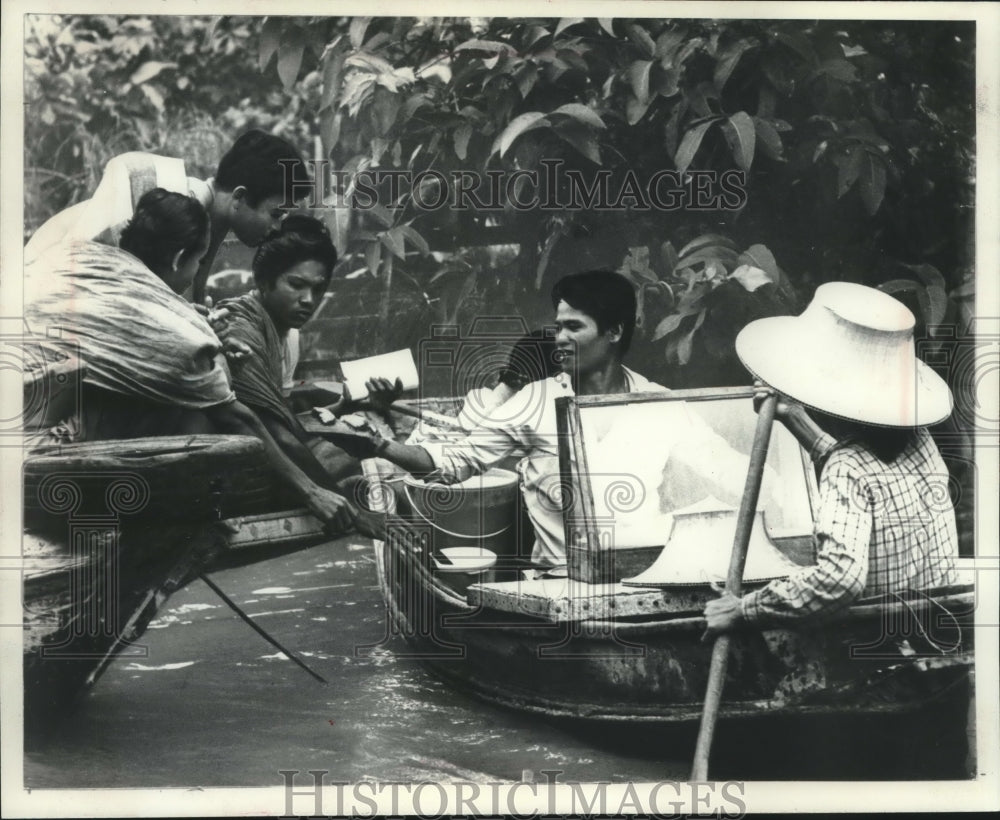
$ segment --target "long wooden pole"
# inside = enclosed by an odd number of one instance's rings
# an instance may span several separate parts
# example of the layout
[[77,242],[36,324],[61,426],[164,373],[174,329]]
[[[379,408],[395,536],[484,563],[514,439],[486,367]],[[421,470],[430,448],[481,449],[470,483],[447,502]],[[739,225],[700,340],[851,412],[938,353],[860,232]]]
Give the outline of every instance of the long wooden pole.
[[[758,412],[758,417],[747,477],[739,511],[725,590],[738,598],[741,594],[742,579],[751,531],[753,527],[777,400],[776,395],[770,395],[764,401]],[[714,643],[709,675],[691,776],[691,781],[705,781],[708,777],[709,756],[728,663],[730,640],[730,634],[723,634],[718,636]]]
[[327,685],[327,680],[313,670],[296,655],[285,647],[259,625],[245,612],[216,584],[206,574],[202,573],[198,577],[213,591],[246,623],[274,647],[318,681]]

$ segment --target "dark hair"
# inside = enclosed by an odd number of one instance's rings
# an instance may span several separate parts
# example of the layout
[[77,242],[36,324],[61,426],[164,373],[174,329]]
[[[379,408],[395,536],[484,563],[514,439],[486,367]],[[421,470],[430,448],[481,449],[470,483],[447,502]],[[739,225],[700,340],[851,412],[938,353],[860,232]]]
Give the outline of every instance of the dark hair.
[[564,301],[575,309],[583,312],[595,320],[599,331],[603,333],[619,324],[623,327],[619,346],[620,354],[624,355],[628,351],[635,327],[637,304],[634,288],[627,279],[619,274],[605,270],[593,270],[568,275],[556,282],[551,295],[553,307],[557,307],[560,301]]
[[810,409],[809,413],[813,416],[817,424],[841,443],[852,441],[859,443],[874,454],[879,460],[886,464],[892,464],[916,438],[916,428],[901,428],[870,425]]
[[150,270],[159,273],[170,266],[178,251],[183,251],[185,256],[199,249],[209,228],[209,217],[203,206],[195,199],[188,195],[169,191],[161,188],[155,188],[143,194],[136,205],[134,214],[122,231],[119,246],[141,260]]
[[521,337],[512,345],[506,362],[499,374],[499,381],[516,391],[528,383],[556,375],[561,370],[554,356],[556,350],[554,336],[551,330],[539,329]]
[[271,231],[257,249],[252,262],[252,271],[258,286],[272,286],[280,275],[300,262],[314,260],[324,265],[328,279],[337,261],[338,256],[327,228],[320,220],[310,216],[294,214],[287,217],[282,221],[280,229]]
[[286,208],[293,203],[296,171],[304,175],[304,165],[301,155],[295,147],[285,139],[254,129],[241,135],[221,159],[214,180],[216,188],[221,191],[230,192],[241,185],[247,190],[247,203],[254,208],[264,199],[271,196],[283,195]]

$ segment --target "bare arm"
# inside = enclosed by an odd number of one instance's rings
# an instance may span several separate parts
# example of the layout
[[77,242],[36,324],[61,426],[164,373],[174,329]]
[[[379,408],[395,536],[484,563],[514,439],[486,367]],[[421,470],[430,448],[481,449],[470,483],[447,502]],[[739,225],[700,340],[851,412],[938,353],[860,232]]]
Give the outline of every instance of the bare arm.
[[[418,445],[405,445],[389,439],[379,439],[374,442],[374,448],[369,455],[382,457],[418,477],[422,477],[436,470],[436,466],[431,456],[426,449]],[[367,380],[366,385],[369,395],[369,403],[376,409],[385,414],[402,392],[402,381],[397,378],[394,383],[384,378],[375,378]]]
[[[779,394],[779,398],[775,416],[792,434],[815,463],[819,464],[837,442],[818,426],[802,405],[798,402]],[[755,385],[754,408],[758,409],[763,399],[773,391],[758,380]]]
[[209,410],[210,417],[223,431],[234,434],[251,435],[261,439],[268,460],[282,479],[291,485],[302,497],[307,506],[325,523],[346,530],[356,515],[356,511],[350,503],[341,496],[320,486],[284,453],[267,428],[252,410],[237,401],[224,405],[219,405]]
[[389,440],[384,440],[376,449],[376,455],[386,459],[416,476],[421,477],[434,471],[436,467],[430,455],[426,449],[418,445],[408,445]]
[[425,448],[418,445],[406,445],[387,439],[376,433],[371,433],[343,437],[336,439],[338,446],[357,459],[380,457],[389,461],[418,477],[422,477],[438,469],[431,456]]
[[330,486],[331,478],[325,469],[312,452],[294,433],[285,422],[266,413],[260,413],[258,417],[273,439],[280,450],[313,481],[321,486]]

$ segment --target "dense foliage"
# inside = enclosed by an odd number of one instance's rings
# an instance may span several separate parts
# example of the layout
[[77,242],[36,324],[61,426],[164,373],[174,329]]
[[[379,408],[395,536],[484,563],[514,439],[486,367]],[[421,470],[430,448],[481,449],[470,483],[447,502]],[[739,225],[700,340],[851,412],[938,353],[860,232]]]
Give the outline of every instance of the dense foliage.
[[[380,168],[453,175],[459,171],[545,171],[556,160],[589,183],[606,173],[613,208],[588,207],[585,202],[555,207],[514,207],[524,190],[504,189],[501,209],[413,207],[436,192],[381,186],[378,206],[366,210],[351,238],[373,275],[390,275],[394,265],[419,271],[429,248],[481,244],[497,225],[521,247],[513,276],[495,286],[528,314],[555,277],[585,266],[608,265],[633,278],[643,295],[645,353],[677,367],[675,381],[690,381],[683,366],[695,360],[698,382],[729,381],[740,372],[732,357],[732,336],[751,317],[795,309],[819,282],[840,278],[881,285],[907,299],[929,325],[948,319],[947,293],[971,282],[974,127],[974,32],[972,24],[914,22],[567,19],[271,18],[263,24],[261,64],[273,62],[286,87],[293,87],[303,57],[322,35],[320,125],[325,153],[346,176],[348,193],[362,171]],[[706,172],[743,174],[745,197],[698,209],[691,179]],[[656,173],[676,170],[682,207],[652,207],[641,189]],[[562,177],[555,200],[571,201]],[[425,173],[423,187],[440,184]]]
[[316,127],[315,105],[303,104],[303,94],[286,92],[276,77],[269,80],[256,69],[260,19],[171,16],[105,16],[27,15],[25,19],[25,150],[26,232],[28,236],[46,217],[92,192],[108,158],[127,150],[145,150],[184,157],[194,176],[210,177],[221,155],[235,135],[250,127],[261,127],[306,145]]
[[[555,161],[588,187],[604,177],[612,208],[574,200],[570,174],[561,175],[550,193],[559,207],[514,207],[512,200],[530,194],[525,175],[489,208],[418,207],[441,192],[439,178],[425,174],[420,188],[378,186],[378,205],[327,210],[350,270],[411,290],[438,320],[468,319],[477,310],[518,311],[537,324],[549,315],[544,294],[556,276],[585,267],[609,266],[631,277],[640,288],[643,323],[636,344],[637,363],[677,385],[728,382],[746,377],[732,355],[732,338],[749,318],[798,309],[817,283],[840,278],[880,285],[906,298],[925,324],[958,318],[947,294],[971,298],[974,152],[974,24],[935,22],[487,18],[254,18],[30,16],[26,46],[26,230],[91,189],[106,158],[123,150],[144,149],[185,156],[195,174],[209,176],[222,148],[245,127],[258,126],[289,136],[311,157],[317,136],[339,179],[339,195],[357,195],[360,172],[378,169],[442,174],[532,171],[543,177]],[[695,208],[693,185],[710,172],[739,180],[743,195]],[[673,208],[649,202],[648,181],[661,173],[681,199]]]

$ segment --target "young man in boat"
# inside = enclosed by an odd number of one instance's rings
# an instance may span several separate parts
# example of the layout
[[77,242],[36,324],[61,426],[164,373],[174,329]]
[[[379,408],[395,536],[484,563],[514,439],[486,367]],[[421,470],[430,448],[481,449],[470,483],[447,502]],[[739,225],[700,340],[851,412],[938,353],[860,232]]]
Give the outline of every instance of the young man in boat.
[[781,626],[829,618],[861,597],[948,586],[956,581],[957,536],[954,512],[947,485],[948,472],[926,427],[943,421],[951,414],[951,393],[943,380],[915,356],[913,337],[914,317],[903,304],[879,290],[840,281],[821,286],[802,316],[766,318],[746,326],[736,340],[736,350],[746,367],[779,394],[776,415],[821,467],[820,500],[815,523],[816,564],[739,598],[726,593],[705,608],[709,636],[744,624],[756,627]]
[[[551,296],[561,373],[525,386],[489,415],[462,442],[406,445],[373,437],[359,456],[379,455],[418,476],[433,476],[437,481],[456,482],[480,474],[509,456],[520,457],[517,467],[526,507],[536,535],[531,562],[542,571],[566,564],[555,400],[562,396],[666,391],[665,387],[654,383],[622,364],[633,335],[636,319],[636,297],[631,284],[621,275],[604,270],[571,274],[555,283]],[[645,431],[647,445],[651,436],[663,441],[660,453],[694,462],[703,460],[704,452],[732,453],[729,447],[679,401],[664,411],[669,420],[661,430]],[[645,486],[631,488],[638,493],[653,493],[662,479],[663,460],[646,472],[637,469],[634,478]],[[367,384],[374,403],[385,405],[398,394],[386,379],[376,379]],[[712,486],[711,491],[728,501],[739,497],[745,465],[733,487]],[[719,471],[718,478],[723,480],[728,471]],[[624,417],[618,427],[628,425]],[[632,431],[642,437],[643,431]]]
[[343,532],[355,520],[356,510],[348,500],[314,479],[287,456],[255,413],[236,398],[220,354],[221,344],[208,323],[180,294],[188,289],[209,244],[209,218],[202,205],[187,195],[155,188],[139,198],[134,215],[121,232],[121,248],[86,240],[59,243],[25,267],[25,320],[35,333],[80,355],[86,367],[78,413],[50,432],[49,443],[219,432],[255,436],[263,442],[268,461],[281,478],[322,521]]
[[231,352],[229,360],[233,388],[239,400],[255,411],[287,456],[315,480],[325,485],[360,473],[359,462],[331,443],[306,433],[291,407],[287,378],[295,365],[287,360],[289,334],[300,329],[316,312],[328,287],[338,256],[326,226],[311,216],[292,215],[266,237],[257,250],[251,266],[257,288],[249,294],[221,302],[219,308],[228,311],[227,326],[221,333],[227,343],[237,342],[243,352]]
[[76,204],[53,216],[34,233],[24,249],[24,263],[29,263],[50,247],[65,240],[92,240],[117,247],[123,230],[142,195],[154,188],[189,194],[199,201],[209,214],[211,229],[210,243],[199,264],[191,289],[193,303],[203,305],[205,284],[217,253],[230,231],[246,246],[258,246],[269,231],[277,227],[285,214],[285,207],[296,199],[292,170],[305,168],[300,153],[285,139],[257,130],[251,130],[240,136],[223,156],[214,177],[204,181],[186,176],[184,160],[141,152],[129,152],[112,158],[106,165],[100,182],[91,198]]

